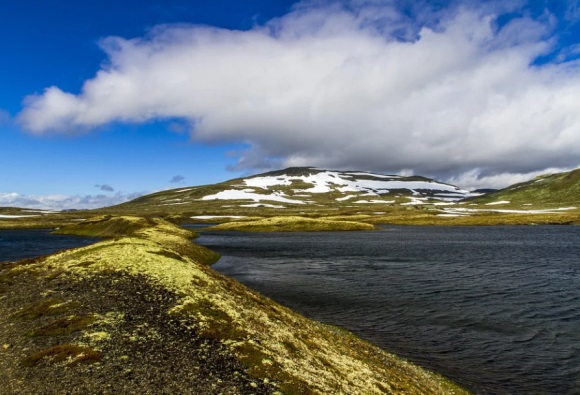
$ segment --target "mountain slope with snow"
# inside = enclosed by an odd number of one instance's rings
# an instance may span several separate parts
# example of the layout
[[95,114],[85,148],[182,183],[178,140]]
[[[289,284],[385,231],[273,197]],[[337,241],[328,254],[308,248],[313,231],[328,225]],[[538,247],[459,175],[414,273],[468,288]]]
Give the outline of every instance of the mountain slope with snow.
[[395,206],[410,206],[441,202],[457,201],[469,196],[470,193],[455,186],[418,176],[407,177],[396,175],[387,175],[356,171],[338,171],[313,168],[289,168],[286,169],[228,181],[212,185],[183,188],[148,195],[115,207],[125,210],[164,212],[193,212],[205,215],[217,214],[226,215],[254,215],[264,209],[287,213],[296,212],[307,213],[337,210],[364,211],[375,210],[382,205]]
[[306,184],[307,188],[289,188],[292,193],[319,194],[336,192],[343,193],[362,193],[366,196],[380,196],[392,194],[409,194],[416,196],[439,198],[449,198],[460,199],[465,197],[468,192],[462,190],[457,187],[421,177],[405,177],[394,175],[384,175],[361,172],[344,172],[323,170],[312,168],[292,168],[281,171],[268,173],[242,180],[247,187],[259,188],[265,190],[277,189],[282,186],[290,187],[294,184]]

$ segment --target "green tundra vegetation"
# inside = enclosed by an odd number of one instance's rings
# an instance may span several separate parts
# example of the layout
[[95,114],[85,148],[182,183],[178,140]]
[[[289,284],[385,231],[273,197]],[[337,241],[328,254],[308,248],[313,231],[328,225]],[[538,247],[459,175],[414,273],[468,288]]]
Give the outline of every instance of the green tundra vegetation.
[[532,208],[556,208],[580,205],[580,169],[568,172],[544,175],[539,176],[529,181],[513,185],[499,191],[476,198],[468,199],[470,202],[484,204],[496,201],[509,201],[512,206]]
[[[291,177],[309,175],[312,169],[297,169],[268,173],[267,177],[286,177],[281,185],[249,187],[243,178],[218,184],[157,192],[120,205],[96,210],[51,212],[14,208],[0,208],[0,229],[55,228],[57,233],[107,238],[90,246],[64,251],[50,256],[0,264],[0,371],[4,372],[1,391],[12,394],[65,393],[81,393],[334,394],[460,394],[467,393],[440,375],[427,371],[382,350],[341,329],[309,320],[209,268],[220,256],[192,242],[196,235],[177,224],[205,222],[215,230],[260,231],[322,231],[371,230],[380,225],[485,225],[580,224],[580,170],[543,176],[490,194],[447,203],[433,196],[399,189],[371,196],[367,191],[340,191],[335,188],[322,193],[308,193],[314,184]],[[266,195],[232,199],[206,198],[230,191]],[[359,179],[377,180],[377,175],[362,174]],[[407,181],[432,182],[419,176]]]
[[348,220],[325,219],[319,218],[309,218],[293,216],[286,216],[284,217],[274,217],[259,219],[239,221],[235,221],[224,223],[210,227],[209,230],[223,230],[271,232],[284,231],[288,232],[305,231],[341,231],[372,230],[376,228],[372,225],[367,223]]
[[[415,191],[404,189],[382,191],[371,196],[369,190],[342,190],[336,185],[323,192],[306,192],[316,185],[304,181],[312,174],[321,171],[309,168],[293,168],[242,179],[236,179],[217,184],[176,189],[153,193],[119,205],[95,210],[50,212],[26,209],[0,208],[0,229],[45,228],[65,227],[98,215],[161,217],[175,223],[206,222],[210,223],[237,222],[229,226],[239,228],[243,224],[244,230],[250,230],[250,221],[280,222],[273,226],[251,225],[253,230],[345,230],[345,224],[307,221],[311,219],[323,221],[346,221],[374,225],[386,224],[409,225],[510,225],[543,224],[580,224],[580,170],[543,176],[483,196],[467,198],[453,202],[446,202],[424,190],[421,195]],[[249,188],[247,183],[251,184],[265,177],[280,177],[280,184]],[[421,177],[405,177],[406,182],[423,182],[429,185],[446,185]],[[381,180],[387,176],[365,174],[356,176],[360,182]],[[241,195],[236,197],[218,198],[233,191]],[[350,173],[336,173],[348,177]],[[369,229],[363,225],[358,225],[362,229]],[[291,177],[304,177],[297,180]],[[289,217],[284,221],[278,218]]]
[[160,218],[104,216],[59,229],[61,233],[109,237],[102,241],[86,247],[68,250],[49,256],[0,265],[0,369],[3,373],[2,392],[23,394],[54,393],[73,393],[288,394],[463,394],[468,393],[440,375],[427,371],[380,349],[344,330],[307,319],[211,269],[209,265],[219,259],[216,254],[192,242],[193,233]]

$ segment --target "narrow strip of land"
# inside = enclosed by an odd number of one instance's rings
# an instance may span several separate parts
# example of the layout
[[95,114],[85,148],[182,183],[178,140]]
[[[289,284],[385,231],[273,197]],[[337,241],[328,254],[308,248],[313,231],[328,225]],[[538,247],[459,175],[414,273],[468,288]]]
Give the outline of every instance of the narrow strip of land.
[[171,393],[188,394],[372,394],[395,393],[418,394],[461,394],[468,393],[441,376],[427,371],[382,350],[341,329],[309,320],[211,269],[209,265],[219,258],[216,254],[191,242],[193,233],[163,220],[132,217],[103,217],[70,226],[61,232],[111,238],[90,246],[66,251],[46,257],[2,265],[0,273],[0,368],[4,377],[3,393],[33,394],[42,393],[102,393],[153,394]]

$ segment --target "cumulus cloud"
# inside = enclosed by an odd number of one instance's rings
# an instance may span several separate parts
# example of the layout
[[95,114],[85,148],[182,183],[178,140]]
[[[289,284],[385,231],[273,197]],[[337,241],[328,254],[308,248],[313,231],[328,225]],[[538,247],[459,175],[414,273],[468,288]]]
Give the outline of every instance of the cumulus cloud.
[[527,173],[512,173],[506,172],[498,174],[486,174],[479,169],[474,169],[466,172],[460,175],[454,176],[449,178],[449,182],[455,185],[461,185],[463,189],[472,190],[490,188],[497,189],[501,189],[514,184],[528,181],[538,176],[548,174],[552,174],[574,170],[570,168],[549,168],[539,171],[535,171]]
[[85,209],[95,209],[114,205],[126,202],[143,195],[140,193],[135,193],[126,195],[120,193],[110,196],[100,194],[96,195],[74,196],[57,194],[49,195],[24,195],[17,193],[0,193],[0,206],[47,210]]
[[499,3],[484,7],[455,6],[436,10],[415,10],[413,17],[395,8],[395,2],[353,0],[340,2],[303,2],[287,15],[243,32],[202,26],[167,25],[154,28],[146,37],[133,39],[110,37],[101,42],[109,62],[75,95],[53,86],[40,95],[27,97],[18,121],[31,133],[84,133],[110,122],[140,123],[156,119],[181,119],[191,125],[192,140],[202,143],[245,143],[248,149],[238,153],[237,170],[301,165],[395,172],[405,169],[444,179],[475,174],[501,178],[501,174],[524,174],[552,167],[577,167],[580,163],[580,63],[570,61],[539,65],[533,61],[554,49],[556,17],[548,13],[534,19],[524,13],[498,24]]
[[179,175],[177,175],[173,177],[172,178],[169,182],[172,183],[178,183],[182,182],[185,178],[186,177]]
[[111,186],[107,184],[98,184],[94,186],[97,188],[98,188],[103,191],[109,192],[113,192],[114,190],[115,189]]

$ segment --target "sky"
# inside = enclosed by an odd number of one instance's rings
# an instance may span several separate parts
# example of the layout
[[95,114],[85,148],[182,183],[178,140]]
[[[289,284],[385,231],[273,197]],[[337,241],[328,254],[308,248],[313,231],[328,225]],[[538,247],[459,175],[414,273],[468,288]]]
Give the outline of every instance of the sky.
[[504,187],[544,173],[570,170],[580,166],[580,1],[552,0],[465,1],[452,0],[318,0],[292,1],[274,0],[214,1],[178,0],[103,0],[98,2],[22,0],[0,4],[0,131],[3,150],[0,156],[0,205],[39,208],[92,208],[119,203],[153,191],[219,182],[242,176],[292,166],[307,166],[433,177],[467,189]]

